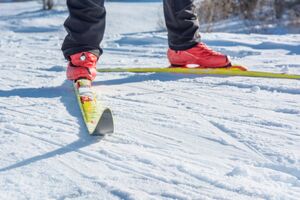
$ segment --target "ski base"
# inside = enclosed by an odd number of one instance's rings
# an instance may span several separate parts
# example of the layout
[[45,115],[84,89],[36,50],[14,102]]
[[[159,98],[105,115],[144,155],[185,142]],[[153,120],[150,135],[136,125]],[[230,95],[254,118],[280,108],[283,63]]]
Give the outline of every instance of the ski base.
[[110,109],[103,106],[97,98],[96,93],[92,89],[91,85],[91,81],[84,79],[80,79],[73,83],[75,92],[81,113],[89,134],[95,136],[102,136],[108,134],[112,134],[114,131],[114,126],[112,113]]

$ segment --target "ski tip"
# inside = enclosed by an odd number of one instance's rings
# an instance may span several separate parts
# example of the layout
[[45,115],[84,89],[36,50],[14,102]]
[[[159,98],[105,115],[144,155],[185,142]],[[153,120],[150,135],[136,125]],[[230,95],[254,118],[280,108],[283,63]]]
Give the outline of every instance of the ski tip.
[[90,135],[95,136],[103,136],[105,135],[114,133],[114,124],[113,117],[112,113],[110,109],[106,108],[103,112],[100,118],[96,128],[94,132]]
[[228,68],[232,69],[231,70],[246,71],[248,71],[248,68],[244,66],[238,64],[234,64]]

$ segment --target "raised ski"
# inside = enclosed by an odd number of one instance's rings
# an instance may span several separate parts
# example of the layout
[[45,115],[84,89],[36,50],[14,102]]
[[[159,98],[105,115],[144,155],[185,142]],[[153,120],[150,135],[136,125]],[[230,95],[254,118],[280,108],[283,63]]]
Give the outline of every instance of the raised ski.
[[114,131],[114,126],[112,113],[110,109],[103,106],[101,102],[97,99],[97,95],[93,90],[91,85],[91,81],[87,79],[80,79],[75,81],[73,85],[81,113],[89,134],[92,135],[101,135],[112,134]]

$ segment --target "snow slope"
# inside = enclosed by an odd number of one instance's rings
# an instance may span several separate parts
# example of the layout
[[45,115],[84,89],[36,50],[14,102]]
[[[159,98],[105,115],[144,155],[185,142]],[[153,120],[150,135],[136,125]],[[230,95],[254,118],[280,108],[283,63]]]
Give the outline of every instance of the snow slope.
[[[104,103],[114,111],[116,130],[115,134],[102,138],[88,137],[71,87],[71,83],[65,80],[65,68],[66,64],[59,49],[65,34],[62,24],[67,15],[66,9],[61,7],[47,13],[40,10],[41,5],[34,2],[26,3],[0,3],[0,86],[0,199],[138,199],[300,199],[300,82],[296,80],[285,80],[250,78],[159,74],[105,73],[99,74],[94,84]],[[157,28],[161,6],[160,2],[119,3],[107,3],[108,17],[107,33],[102,45],[106,53],[101,58],[98,67],[160,67],[167,66],[165,55],[167,44],[167,36],[165,32],[159,32]],[[216,49],[228,54],[237,62],[248,65],[250,69],[279,72],[284,71],[300,74],[300,35],[273,35],[221,33],[202,34],[204,42]]]

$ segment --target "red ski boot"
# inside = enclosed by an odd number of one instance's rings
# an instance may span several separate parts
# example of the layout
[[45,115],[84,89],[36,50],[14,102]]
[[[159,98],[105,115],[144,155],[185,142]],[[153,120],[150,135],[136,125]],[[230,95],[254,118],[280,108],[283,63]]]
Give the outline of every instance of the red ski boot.
[[70,80],[86,79],[91,80],[91,81],[95,79],[97,71],[96,69],[96,65],[98,58],[97,56],[89,52],[82,52],[70,56],[70,61],[67,68],[67,78]]
[[192,48],[185,50],[178,51],[170,49],[167,51],[168,58],[171,64],[171,67],[188,67],[188,65],[196,65],[196,67],[203,68],[223,68],[232,66],[227,56],[213,50],[209,48],[203,43],[198,43],[197,45]]

